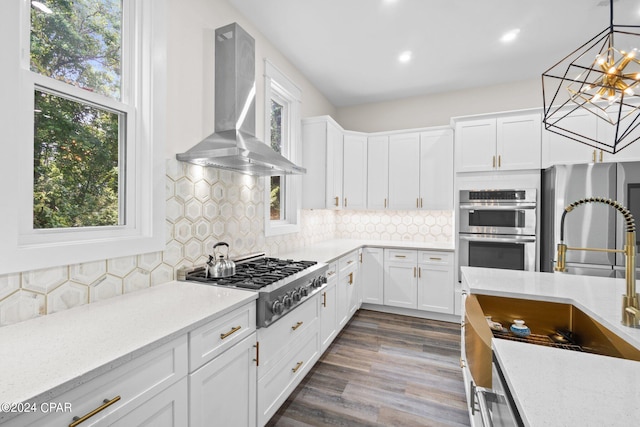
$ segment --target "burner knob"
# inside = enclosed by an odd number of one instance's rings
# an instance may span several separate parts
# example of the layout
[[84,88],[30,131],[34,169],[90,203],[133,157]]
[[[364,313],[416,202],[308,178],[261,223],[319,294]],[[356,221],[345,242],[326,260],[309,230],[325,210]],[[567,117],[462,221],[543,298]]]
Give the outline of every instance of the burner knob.
[[271,309],[274,314],[278,315],[282,314],[284,310],[284,306],[283,303],[278,300],[274,301]]
[[292,296],[293,302],[297,302],[296,303],[300,301],[302,296],[301,293],[301,289],[297,289],[292,292]]
[[282,302],[283,301],[284,308],[290,308],[292,304],[292,298],[288,293],[285,297],[284,295]]
[[304,297],[308,296],[309,292],[309,287],[305,286],[300,289],[300,293],[302,297]]

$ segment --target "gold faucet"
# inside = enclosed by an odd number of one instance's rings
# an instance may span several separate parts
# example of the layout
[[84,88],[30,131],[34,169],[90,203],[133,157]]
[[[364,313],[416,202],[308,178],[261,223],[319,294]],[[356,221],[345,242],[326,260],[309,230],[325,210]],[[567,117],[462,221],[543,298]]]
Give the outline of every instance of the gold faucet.
[[[622,306],[622,318],[621,322],[624,326],[640,328],[640,313],[639,298],[636,292],[636,235],[634,218],[630,211],[625,207],[616,201],[609,199],[597,197],[591,197],[574,202],[565,207],[561,220],[560,230],[560,242],[557,246],[557,263],[554,271],[562,272],[566,272],[566,252],[569,250],[592,251],[625,253],[625,263],[626,293],[623,297]],[[584,248],[576,247],[568,247],[564,242],[564,223],[566,214],[578,206],[587,203],[604,203],[614,208],[623,215],[626,223],[626,243],[623,249]]]

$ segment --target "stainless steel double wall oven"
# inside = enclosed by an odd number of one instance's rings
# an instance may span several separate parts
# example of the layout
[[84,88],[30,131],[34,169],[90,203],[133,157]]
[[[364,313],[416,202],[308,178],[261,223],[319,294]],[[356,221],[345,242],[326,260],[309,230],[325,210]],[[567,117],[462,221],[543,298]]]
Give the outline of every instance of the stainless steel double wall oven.
[[532,271],[536,271],[536,189],[504,189],[490,190],[461,190],[459,196],[459,265]]

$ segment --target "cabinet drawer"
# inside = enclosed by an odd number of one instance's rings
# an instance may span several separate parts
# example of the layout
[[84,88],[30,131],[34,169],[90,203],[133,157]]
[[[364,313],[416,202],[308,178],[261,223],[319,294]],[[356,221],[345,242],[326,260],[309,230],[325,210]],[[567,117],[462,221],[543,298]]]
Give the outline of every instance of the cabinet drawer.
[[338,263],[339,267],[339,272],[342,273],[346,271],[351,271],[358,268],[359,256],[358,250],[348,254],[339,259]]
[[417,260],[417,251],[413,250],[391,249],[385,249],[384,251],[385,261],[404,262],[414,264],[416,264]]
[[233,345],[251,334],[256,328],[256,307],[255,302],[251,302],[207,324],[200,327],[189,334],[189,364],[190,372],[193,372],[205,363],[211,360]]
[[296,345],[297,341],[301,336],[306,335],[307,329],[318,329],[319,307],[318,300],[319,294],[313,297],[267,328],[262,328],[258,330],[259,354],[260,357],[258,369],[260,378],[266,374],[273,366],[277,361],[281,359],[290,348]]
[[432,251],[419,251],[418,254],[419,259],[419,263],[423,264],[444,265],[453,265],[453,253],[446,252]]
[[[74,417],[82,417],[100,407],[104,408],[78,426],[80,427],[110,425],[112,421],[121,417],[140,406],[149,399],[186,376],[188,368],[188,353],[187,337],[183,336],[157,349],[151,351],[117,368],[50,400],[53,404],[68,405],[70,411],[62,411],[57,412],[53,409],[46,414],[41,411],[25,414],[9,420],[6,426],[67,426],[74,422]],[[106,402],[114,402],[107,406]]]
[[269,420],[313,366],[319,356],[319,335],[317,330],[313,331],[309,330],[295,348],[291,348],[285,357],[280,360],[268,374],[258,380],[258,425],[263,425]]
[[335,261],[331,263],[329,263],[327,272],[326,274],[328,283],[329,282],[337,279],[338,269],[338,263],[339,262]]

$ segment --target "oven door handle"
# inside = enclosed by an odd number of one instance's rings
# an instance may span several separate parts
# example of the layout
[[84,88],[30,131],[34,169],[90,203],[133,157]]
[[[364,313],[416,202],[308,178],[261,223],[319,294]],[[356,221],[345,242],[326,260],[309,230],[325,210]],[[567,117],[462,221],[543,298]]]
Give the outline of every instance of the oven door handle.
[[462,203],[458,206],[462,210],[512,210],[535,209],[537,204],[533,203],[528,203],[508,205],[487,205],[471,204],[467,204]]
[[471,235],[463,234],[459,234],[459,239],[467,241],[490,241],[494,242],[515,243],[535,243],[536,239],[535,236],[517,236],[517,235],[506,237],[496,237],[495,235],[483,234],[475,234]]

